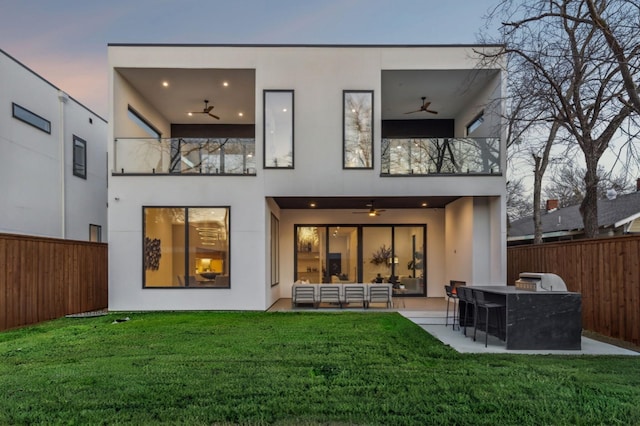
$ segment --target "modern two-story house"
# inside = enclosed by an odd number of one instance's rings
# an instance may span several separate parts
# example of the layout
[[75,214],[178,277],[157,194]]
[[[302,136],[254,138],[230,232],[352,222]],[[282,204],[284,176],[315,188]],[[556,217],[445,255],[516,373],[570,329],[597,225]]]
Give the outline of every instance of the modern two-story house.
[[0,181],[2,186],[0,205],[0,233],[29,235],[86,241],[107,241],[107,121],[4,51],[0,50]]
[[293,282],[402,282],[405,297],[443,297],[443,285],[453,279],[473,284],[505,284],[506,266],[505,148],[501,118],[505,73],[499,65],[483,66],[479,52],[500,50],[496,45],[468,46],[135,45],[113,44],[109,46],[110,87],[109,210],[109,308],[113,310],[265,310],[279,299],[290,297]]

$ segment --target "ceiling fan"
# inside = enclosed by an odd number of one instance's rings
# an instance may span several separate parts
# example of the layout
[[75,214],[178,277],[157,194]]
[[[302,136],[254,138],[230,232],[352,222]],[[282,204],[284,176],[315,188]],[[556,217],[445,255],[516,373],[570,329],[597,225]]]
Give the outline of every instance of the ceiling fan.
[[430,110],[429,107],[431,103],[426,101],[426,97],[424,95],[422,98],[421,96],[422,102],[422,104],[418,110],[410,111],[405,113],[405,114],[409,114],[417,112],[421,112],[423,111],[428,113],[437,114],[438,114],[438,112],[433,110]]
[[383,209],[376,209],[374,206],[374,202],[372,199],[371,202],[366,204],[366,206],[370,208],[369,209],[368,211],[363,211],[351,212],[354,214],[365,214],[365,213],[372,217],[379,216],[383,212],[387,210]]
[[211,113],[214,107],[213,105],[209,106],[208,105],[209,101],[205,99],[204,101],[205,105],[203,110],[201,111],[195,111],[187,113],[190,115],[197,114],[207,114],[212,117],[219,120],[221,118],[220,117]]

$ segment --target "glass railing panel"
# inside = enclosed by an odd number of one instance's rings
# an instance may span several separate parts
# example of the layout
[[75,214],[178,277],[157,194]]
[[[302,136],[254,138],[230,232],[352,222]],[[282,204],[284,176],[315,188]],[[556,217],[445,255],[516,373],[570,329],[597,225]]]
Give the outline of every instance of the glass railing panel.
[[495,138],[389,138],[382,140],[381,175],[414,175],[451,174],[500,174],[500,140]]
[[255,153],[255,139],[251,138],[166,138],[162,139],[140,138],[119,138],[115,140],[114,161],[114,173],[129,174],[200,174],[251,175],[256,174]]

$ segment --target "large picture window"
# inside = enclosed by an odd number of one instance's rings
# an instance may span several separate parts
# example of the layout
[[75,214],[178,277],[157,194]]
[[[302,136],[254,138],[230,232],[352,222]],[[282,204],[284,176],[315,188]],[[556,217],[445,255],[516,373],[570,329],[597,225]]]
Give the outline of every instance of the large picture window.
[[369,169],[373,168],[373,91],[343,91],[343,168],[356,169]]
[[230,288],[230,274],[229,207],[143,207],[143,223],[144,227],[143,248],[144,288]]
[[286,168],[290,169],[294,167],[293,157],[294,143],[294,94],[293,90],[264,90],[264,168]]

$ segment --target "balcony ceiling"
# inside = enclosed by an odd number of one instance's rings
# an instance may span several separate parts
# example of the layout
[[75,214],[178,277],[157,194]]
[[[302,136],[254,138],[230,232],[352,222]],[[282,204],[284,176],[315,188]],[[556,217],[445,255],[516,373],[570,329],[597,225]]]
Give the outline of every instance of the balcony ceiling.
[[[367,204],[373,200],[375,209],[406,209],[425,208],[421,205],[426,202],[427,204],[426,208],[443,208],[448,204],[459,198],[455,196],[436,196],[414,197],[408,196],[406,197],[274,197],[274,200],[281,209],[345,209],[357,211],[363,211],[368,210]],[[312,202],[316,204],[316,207],[311,207]]]
[[[171,123],[182,124],[254,124],[256,111],[255,70],[249,69],[186,69],[146,68],[118,68],[118,72],[150,103]],[[498,74],[498,70],[384,70],[382,74],[382,119],[451,119],[456,117],[465,106],[475,102],[483,89]],[[211,112],[220,117],[219,121],[205,114],[187,115],[188,111],[203,111],[205,98],[215,107]],[[410,114],[404,113],[419,109],[424,95],[431,103],[430,109],[438,111],[437,115],[421,112]],[[355,87],[336,88],[336,90],[351,89]],[[163,82],[168,82],[168,87],[163,86]],[[373,105],[376,110],[381,106]],[[290,87],[278,87],[285,90]],[[228,86],[222,85],[226,81]]]

